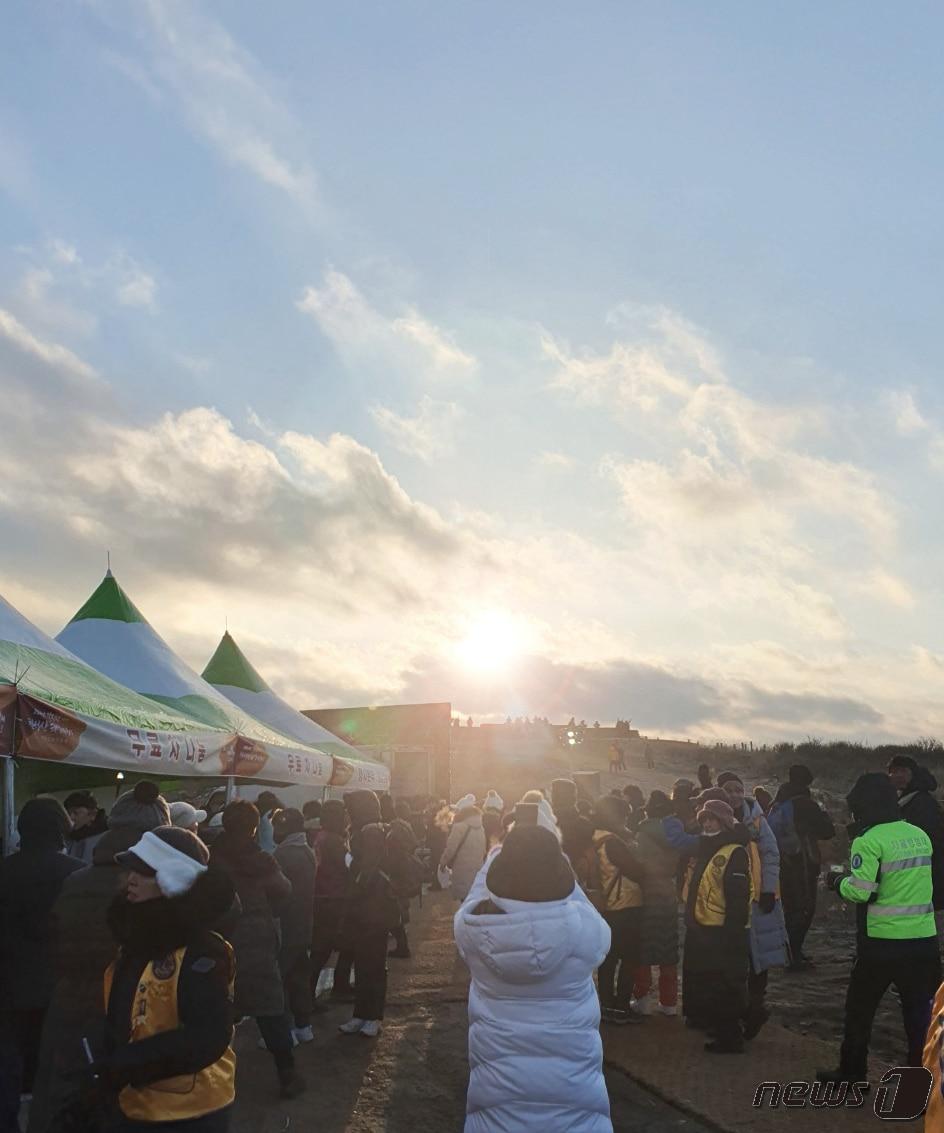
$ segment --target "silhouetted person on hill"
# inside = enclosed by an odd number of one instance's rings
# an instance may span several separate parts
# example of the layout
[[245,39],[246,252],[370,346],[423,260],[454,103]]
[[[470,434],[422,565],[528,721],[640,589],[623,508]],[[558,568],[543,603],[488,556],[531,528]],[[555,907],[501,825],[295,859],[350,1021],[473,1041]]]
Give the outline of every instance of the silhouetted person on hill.
[[713,785],[710,767],[705,763],[701,763],[697,770],[697,776],[698,782],[702,790],[711,789]]

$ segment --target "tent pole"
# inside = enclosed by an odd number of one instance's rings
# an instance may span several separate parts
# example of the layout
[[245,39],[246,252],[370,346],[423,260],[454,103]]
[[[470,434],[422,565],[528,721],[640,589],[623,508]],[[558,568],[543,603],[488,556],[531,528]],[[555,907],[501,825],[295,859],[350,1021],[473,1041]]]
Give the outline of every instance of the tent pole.
[[226,805],[233,801],[236,796],[236,791],[235,778],[232,776],[228,776],[226,783]]
[[14,852],[16,840],[16,827],[14,777],[14,761],[11,755],[2,757],[2,792],[3,814],[3,856],[8,856]]

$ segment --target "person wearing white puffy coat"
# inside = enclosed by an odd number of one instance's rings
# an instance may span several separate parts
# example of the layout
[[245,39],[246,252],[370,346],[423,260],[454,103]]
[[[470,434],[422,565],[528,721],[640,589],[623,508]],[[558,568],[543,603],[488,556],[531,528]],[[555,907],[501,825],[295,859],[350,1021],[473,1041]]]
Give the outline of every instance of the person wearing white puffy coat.
[[455,942],[472,975],[469,999],[469,1056],[471,1072],[464,1133],[557,1133],[612,1133],[608,1094],[603,1074],[599,1003],[592,975],[610,949],[610,930],[581,890],[555,836],[539,826],[517,826],[509,832],[501,849],[493,853],[454,919]]

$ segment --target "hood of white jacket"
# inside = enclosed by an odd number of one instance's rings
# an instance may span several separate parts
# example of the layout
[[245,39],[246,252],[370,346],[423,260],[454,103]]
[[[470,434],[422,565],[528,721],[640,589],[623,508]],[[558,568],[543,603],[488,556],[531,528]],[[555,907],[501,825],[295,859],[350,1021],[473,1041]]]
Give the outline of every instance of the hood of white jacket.
[[608,926],[575,885],[575,892],[563,900],[551,902],[526,902],[497,897],[489,893],[486,897],[504,912],[500,913],[476,914],[471,911],[480,902],[471,900],[457,913],[455,928],[460,949],[470,966],[480,963],[501,980],[509,984],[526,984],[546,981],[572,956],[581,956],[593,968],[600,963],[608,951],[610,936]]

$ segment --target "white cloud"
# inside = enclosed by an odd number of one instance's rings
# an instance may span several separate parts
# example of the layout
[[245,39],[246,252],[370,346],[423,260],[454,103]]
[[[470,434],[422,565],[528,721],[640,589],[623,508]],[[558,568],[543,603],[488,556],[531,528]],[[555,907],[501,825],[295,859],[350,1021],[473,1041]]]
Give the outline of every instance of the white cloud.
[[59,263],[70,266],[78,265],[81,261],[76,247],[60,239],[56,238],[49,242],[49,246],[52,257]]
[[244,169],[265,184],[289,196],[309,219],[318,219],[324,211],[318,195],[316,177],[306,158],[304,131],[277,95],[277,82],[266,74],[252,54],[235,41],[221,24],[194,5],[152,0],[143,8],[144,20],[134,19],[141,10],[115,4],[99,10],[119,32],[129,24],[136,29],[141,52],[138,56],[130,44],[120,52],[109,52],[108,62],[146,93],[151,102],[160,103],[169,99],[178,106],[193,132],[204,139],[225,162]]
[[914,436],[925,432],[930,428],[929,423],[918,408],[913,395],[910,391],[892,391],[887,396],[887,403],[892,414],[896,429],[899,435],[907,437]]
[[921,438],[925,442],[927,460],[932,467],[938,470],[944,470],[944,428],[923,414],[910,391],[892,391],[886,395],[886,403],[892,416],[898,435],[910,439]]
[[575,458],[564,453],[553,451],[545,451],[536,456],[535,463],[539,468],[550,471],[571,471],[578,465]]
[[0,335],[21,352],[56,370],[71,380],[89,384],[98,384],[101,379],[96,369],[67,348],[57,343],[48,342],[37,337],[8,310],[0,308]]
[[311,317],[351,365],[374,365],[387,370],[394,369],[428,380],[468,378],[477,368],[476,359],[456,345],[449,335],[412,308],[388,317],[372,306],[348,276],[334,269],[327,269],[321,286],[308,286],[296,306]]
[[156,310],[156,296],[157,284],[153,277],[135,265],[127,271],[126,277],[118,284],[115,295],[119,303],[124,306],[142,308],[152,311]]
[[202,378],[209,374],[213,367],[212,359],[201,356],[196,356],[183,353],[177,353],[174,356],[179,365],[192,374],[195,378]]
[[905,582],[888,571],[877,566],[859,585],[865,593],[873,596],[885,602],[894,607],[904,610],[913,610],[916,605],[916,598]]
[[377,405],[370,408],[373,418],[398,449],[427,463],[449,454],[454,448],[456,426],[464,414],[463,408],[452,402],[438,402],[424,395],[419,404],[417,415],[413,417],[402,416],[387,407]]

